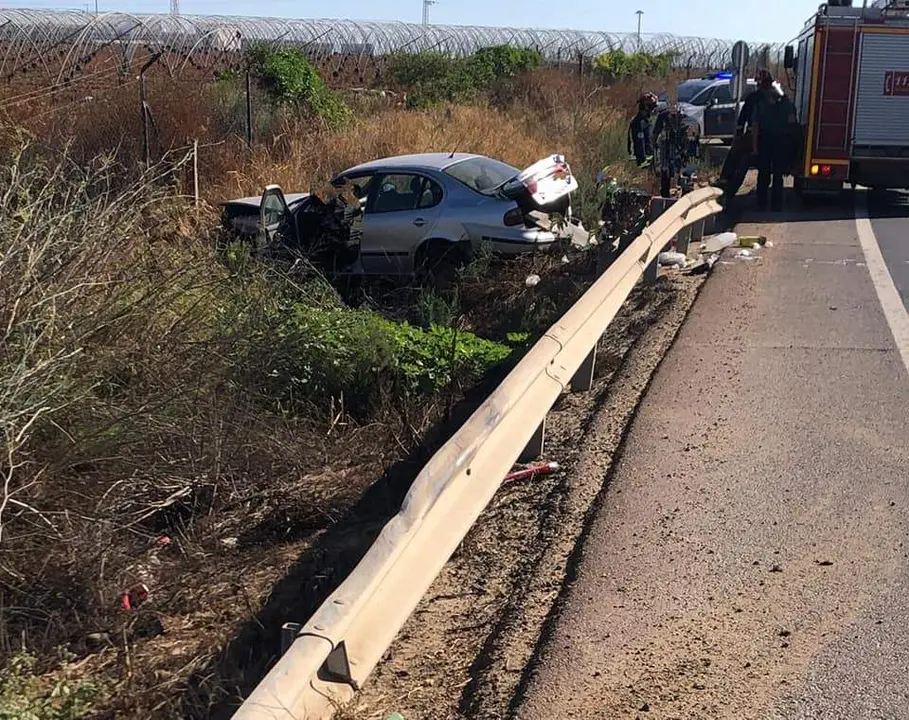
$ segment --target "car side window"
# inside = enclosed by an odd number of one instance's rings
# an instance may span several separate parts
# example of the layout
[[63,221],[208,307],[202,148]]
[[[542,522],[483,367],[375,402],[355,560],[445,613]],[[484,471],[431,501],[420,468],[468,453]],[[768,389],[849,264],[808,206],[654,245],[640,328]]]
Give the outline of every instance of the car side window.
[[714,88],[708,88],[703,91],[699,94],[693,99],[691,104],[698,107],[702,106],[706,106],[710,101],[714,94]]
[[421,200],[424,178],[411,174],[399,173],[401,174],[387,174],[376,178],[376,186],[370,201],[367,206],[367,212],[376,213],[397,212],[415,210]]
[[418,209],[428,209],[438,205],[442,202],[443,192],[441,186],[434,181],[428,178],[424,178],[422,189],[419,201],[417,205]]
[[715,88],[713,97],[717,104],[728,104],[733,102],[730,85],[725,84]]
[[266,192],[262,200],[262,206],[264,218],[266,226],[270,226],[280,222],[283,218],[286,208],[284,200],[282,196],[275,192]]

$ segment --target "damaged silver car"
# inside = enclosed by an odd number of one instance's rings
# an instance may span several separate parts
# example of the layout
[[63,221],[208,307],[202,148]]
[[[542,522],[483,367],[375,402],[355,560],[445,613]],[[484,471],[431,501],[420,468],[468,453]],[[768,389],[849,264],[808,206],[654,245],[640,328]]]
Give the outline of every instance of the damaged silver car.
[[341,273],[376,275],[413,275],[425,269],[462,262],[480,249],[505,256],[547,250],[563,239],[585,246],[590,236],[571,215],[571,195],[579,185],[563,155],[552,155],[521,171],[501,161],[480,155],[451,153],[398,156],[370,162],[346,170],[331,181],[331,197],[318,193],[285,195],[279,186],[267,186],[262,196],[237,199],[223,204],[223,224],[234,234],[257,241],[257,245],[267,251],[283,251],[315,259]]

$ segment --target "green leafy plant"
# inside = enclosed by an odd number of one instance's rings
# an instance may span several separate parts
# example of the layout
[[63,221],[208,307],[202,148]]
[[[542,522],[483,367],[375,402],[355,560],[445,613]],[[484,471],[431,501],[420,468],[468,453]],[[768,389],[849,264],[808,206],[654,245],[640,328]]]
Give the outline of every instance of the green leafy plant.
[[631,77],[646,76],[664,78],[669,74],[672,68],[672,64],[677,54],[673,52],[666,52],[654,54],[643,52],[628,53],[620,49],[608,51],[595,58],[593,62],[593,68],[611,80],[623,80]]
[[494,86],[540,66],[542,58],[537,50],[502,45],[482,48],[468,58],[456,58],[437,52],[428,52],[412,54],[401,53],[391,57],[389,61],[388,70],[393,80],[400,86],[408,89],[408,104],[412,107],[426,107],[442,102],[467,102]]
[[247,61],[259,84],[276,104],[283,107],[292,106],[305,108],[314,116],[336,125],[347,119],[351,112],[330,90],[316,69],[301,50],[291,47],[277,48],[264,44],[258,44],[249,49],[247,56]]
[[0,720],[75,720],[88,714],[103,695],[103,688],[92,680],[74,678],[70,666],[70,657],[62,654],[62,665],[58,671],[45,677],[37,674],[35,656],[23,650],[10,657],[5,667],[0,670]]

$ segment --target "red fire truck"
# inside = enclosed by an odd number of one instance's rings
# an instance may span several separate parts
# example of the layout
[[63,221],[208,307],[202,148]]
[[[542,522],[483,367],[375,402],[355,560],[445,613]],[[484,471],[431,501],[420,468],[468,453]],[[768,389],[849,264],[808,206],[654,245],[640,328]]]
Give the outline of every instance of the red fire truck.
[[842,191],[844,183],[869,187],[900,189],[909,188],[909,0],[864,0],[863,7],[852,7],[852,0],[829,0],[807,23],[796,44],[786,48],[784,66],[795,75],[793,98],[803,127],[804,149],[796,168],[795,181],[797,191],[807,193]]

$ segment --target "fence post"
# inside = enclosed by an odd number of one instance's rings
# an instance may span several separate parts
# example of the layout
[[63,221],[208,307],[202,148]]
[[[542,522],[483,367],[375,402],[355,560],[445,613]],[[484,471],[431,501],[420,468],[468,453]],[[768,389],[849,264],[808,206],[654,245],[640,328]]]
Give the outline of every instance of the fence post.
[[140,98],[143,133],[143,156],[146,170],[150,167],[150,146],[149,123],[147,96],[147,83],[144,69],[140,76]]
[[197,209],[199,207],[200,199],[199,172],[198,154],[199,146],[198,139],[194,139],[193,144],[193,171],[194,193],[194,204]]
[[248,147],[252,148],[253,140],[252,97],[251,80],[251,74],[249,68],[247,68],[246,73],[246,132],[246,139]]

